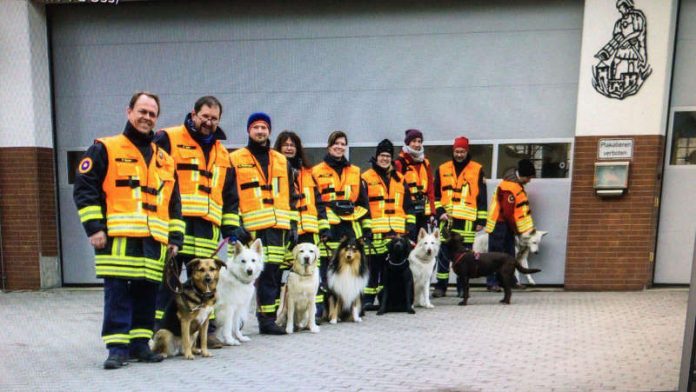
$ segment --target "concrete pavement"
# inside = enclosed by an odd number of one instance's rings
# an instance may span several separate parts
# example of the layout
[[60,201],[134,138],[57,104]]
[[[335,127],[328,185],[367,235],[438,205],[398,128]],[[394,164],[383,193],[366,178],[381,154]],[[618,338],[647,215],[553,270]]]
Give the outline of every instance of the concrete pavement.
[[677,388],[688,293],[687,289],[655,289],[638,292],[567,292],[556,290],[514,291],[511,307],[497,303],[503,295],[474,290],[467,307],[456,306],[457,298],[447,297],[434,300],[435,309],[417,309],[416,315],[390,313],[381,317],[369,312],[363,323],[322,324],[319,335],[303,332],[288,336],[259,336],[254,320],[244,330],[253,340],[242,346],[213,351],[215,357],[187,361],[179,357],[156,364],[133,363],[119,370],[104,371],[101,364],[107,355],[100,338],[103,292],[99,289],[60,289],[38,292],[0,293],[0,391],[69,391],[82,390],[117,391],[186,390],[300,391],[608,391],[671,391]]

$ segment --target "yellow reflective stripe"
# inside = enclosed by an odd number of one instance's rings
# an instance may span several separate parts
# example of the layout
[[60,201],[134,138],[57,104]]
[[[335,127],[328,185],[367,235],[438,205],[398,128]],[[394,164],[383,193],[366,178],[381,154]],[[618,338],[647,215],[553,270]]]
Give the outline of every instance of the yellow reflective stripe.
[[528,215],[516,221],[516,225],[519,233],[523,233],[528,231],[534,228],[533,221],[530,215]]
[[164,311],[162,310],[156,310],[155,313],[155,318],[156,320],[160,320],[163,319],[164,315]]
[[79,210],[78,212],[81,222],[83,223],[89,220],[99,220],[104,218],[102,211],[101,206],[88,206]]
[[439,201],[435,201],[434,204],[436,209],[442,207],[442,203]]
[[330,225],[328,220],[326,219],[320,219],[318,225],[319,230],[328,229],[330,228]]
[[369,295],[373,295],[377,294],[378,291],[376,287],[374,288],[369,287],[365,287],[363,291],[363,293]]
[[178,232],[185,233],[185,223],[183,220],[175,219],[171,219],[169,223],[169,231],[172,232]]
[[263,246],[265,258],[264,262],[271,263],[283,263],[284,257],[286,251],[284,247],[280,246]]
[[320,294],[315,296],[315,303],[317,304],[322,303],[324,302],[324,298],[323,294]]
[[226,213],[222,215],[222,225],[225,226],[229,225],[234,226],[239,226],[240,224],[240,218],[238,214],[230,213]]
[[449,273],[436,273],[436,276],[438,280],[444,279],[448,279],[449,277]]
[[488,213],[486,210],[478,210],[477,213],[477,219],[487,219]]
[[409,214],[408,213],[406,220],[406,222],[410,224],[414,224],[416,223],[416,219],[415,215]]
[[367,218],[363,220],[362,220],[361,224],[363,229],[368,228],[372,229],[373,228],[373,224],[372,219]]
[[130,342],[130,335],[126,334],[112,334],[110,335],[104,335],[103,334],[102,339],[105,344],[120,343],[125,344],[129,344]]
[[263,305],[259,306],[260,310],[260,312],[264,313],[268,313],[275,312],[277,307],[276,303],[272,305]]
[[129,331],[129,334],[131,339],[140,338],[144,338],[148,339],[152,338],[153,334],[153,331],[148,329],[133,329]]

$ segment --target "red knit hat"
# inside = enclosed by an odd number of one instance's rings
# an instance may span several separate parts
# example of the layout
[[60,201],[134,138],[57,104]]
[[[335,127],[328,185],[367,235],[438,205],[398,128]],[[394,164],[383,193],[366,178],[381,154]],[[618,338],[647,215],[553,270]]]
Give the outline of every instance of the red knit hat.
[[463,148],[467,150],[468,152],[469,148],[469,139],[463,136],[461,136],[455,138],[453,146],[454,149],[459,148]]

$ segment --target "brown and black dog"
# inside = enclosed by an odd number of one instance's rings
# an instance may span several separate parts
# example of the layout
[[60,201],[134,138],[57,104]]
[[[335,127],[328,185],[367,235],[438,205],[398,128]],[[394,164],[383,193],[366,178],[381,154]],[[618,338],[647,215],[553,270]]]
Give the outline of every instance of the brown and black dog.
[[191,276],[183,285],[181,291],[176,294],[174,299],[166,309],[162,323],[162,328],[155,333],[152,350],[166,357],[170,357],[182,353],[186,359],[194,359],[194,353],[193,346],[200,334],[200,354],[204,357],[211,356],[207,348],[207,337],[209,318],[216,301],[216,289],[219,277],[220,268],[227,265],[222,261],[215,258],[204,259],[196,258],[187,263],[187,270],[192,272]]
[[449,239],[445,244],[452,258],[452,269],[461,280],[463,287],[463,299],[458,305],[466,305],[469,297],[469,279],[486,276],[495,273],[500,283],[504,290],[504,297],[500,302],[504,304],[510,304],[512,288],[514,281],[514,273],[516,269],[521,272],[527,274],[535,273],[542,271],[539,269],[530,269],[522,267],[519,262],[512,256],[506,253],[499,252],[477,253],[471,251],[465,248],[460,235],[456,233],[450,233]]
[[351,319],[355,322],[361,322],[361,299],[362,293],[367,285],[369,272],[363,246],[361,242],[355,239],[343,238],[328,266],[327,276],[328,288],[328,305],[329,320],[331,324],[336,324],[339,318],[343,320]]

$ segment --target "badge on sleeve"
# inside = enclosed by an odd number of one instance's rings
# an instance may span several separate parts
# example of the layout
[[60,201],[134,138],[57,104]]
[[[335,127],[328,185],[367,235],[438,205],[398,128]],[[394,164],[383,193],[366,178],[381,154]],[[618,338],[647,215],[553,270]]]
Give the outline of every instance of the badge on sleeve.
[[93,165],[93,162],[91,158],[87,157],[86,157],[81,160],[79,165],[78,168],[79,173],[82,174],[88,173],[92,169]]
[[513,204],[515,201],[514,197],[513,195],[509,195],[508,198],[508,203],[509,203]]

